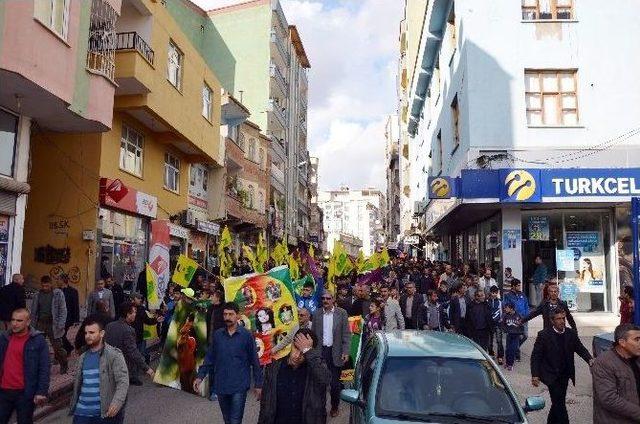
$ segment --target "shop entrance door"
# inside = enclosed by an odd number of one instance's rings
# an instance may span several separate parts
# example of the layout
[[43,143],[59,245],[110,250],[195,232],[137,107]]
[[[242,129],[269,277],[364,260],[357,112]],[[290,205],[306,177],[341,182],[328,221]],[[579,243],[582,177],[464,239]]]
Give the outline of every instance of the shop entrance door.
[[523,290],[527,297],[530,298],[530,289],[531,279],[536,268],[535,259],[536,256],[541,256],[543,263],[546,265],[549,277],[556,276],[556,259],[555,255],[556,247],[556,241],[554,240],[545,241],[533,240],[524,240],[522,244],[523,276]]

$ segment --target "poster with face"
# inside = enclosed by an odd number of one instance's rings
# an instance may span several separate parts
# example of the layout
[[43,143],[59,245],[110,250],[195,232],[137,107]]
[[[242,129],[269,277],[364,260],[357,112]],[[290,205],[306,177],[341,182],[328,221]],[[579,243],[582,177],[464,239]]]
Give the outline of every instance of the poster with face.
[[574,251],[575,274],[573,280],[578,286],[579,292],[598,293],[603,293],[605,284],[605,259],[600,232],[596,231],[566,231],[566,247]]
[[224,283],[225,291],[225,298],[236,303],[239,307],[242,325],[254,334],[261,364],[266,365],[275,359],[279,359],[289,354],[290,348],[282,349],[272,356],[271,350],[284,336],[290,332],[297,323],[297,307],[289,271],[286,266],[281,266],[261,274],[253,274],[225,279]]

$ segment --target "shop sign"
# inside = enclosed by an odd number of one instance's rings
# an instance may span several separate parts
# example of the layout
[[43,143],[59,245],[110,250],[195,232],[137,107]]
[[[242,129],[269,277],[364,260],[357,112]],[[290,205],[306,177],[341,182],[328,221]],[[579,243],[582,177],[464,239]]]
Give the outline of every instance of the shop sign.
[[176,237],[178,238],[187,239],[189,235],[189,231],[188,229],[178,225],[170,223],[169,226],[169,232],[170,236]]
[[457,196],[466,199],[484,199],[488,201],[498,200],[505,203],[541,202],[553,202],[583,198],[597,198],[602,201],[613,200],[629,200],[631,196],[640,195],[640,168],[603,169],[587,168],[573,168],[569,169],[508,169],[486,170],[462,170],[460,180],[460,189]]
[[197,230],[211,235],[219,235],[220,233],[220,225],[216,223],[209,221],[205,221],[197,220],[196,222],[196,226]]
[[99,197],[101,205],[145,216],[153,218],[157,217],[157,199],[156,197],[126,186],[118,179],[114,180],[107,178],[100,178],[100,184]]
[[198,208],[203,209],[207,209],[208,205],[208,203],[206,200],[192,196],[189,196],[189,204]]
[[528,219],[528,224],[529,240],[540,241],[549,241],[549,216],[530,216]]
[[456,184],[456,179],[451,177],[428,177],[428,185],[429,189],[428,196],[429,199],[446,199],[458,196],[457,195]]
[[415,245],[419,244],[419,236],[417,235],[410,235],[412,236],[407,236],[404,240],[404,244],[411,245]]

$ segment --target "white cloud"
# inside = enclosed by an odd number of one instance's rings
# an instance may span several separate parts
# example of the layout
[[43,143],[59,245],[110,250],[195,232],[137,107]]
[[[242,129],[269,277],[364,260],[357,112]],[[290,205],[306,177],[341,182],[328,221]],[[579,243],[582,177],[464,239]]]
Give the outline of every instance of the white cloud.
[[[398,29],[401,18],[403,2],[396,0],[281,0],[288,22],[297,26],[312,66],[309,76],[309,148],[312,155],[320,158],[319,182],[321,189],[334,188],[343,183],[353,188],[372,186],[384,189],[384,125],[387,115],[396,112],[396,93],[395,88],[396,58],[398,50]],[[237,0],[196,0],[202,7],[209,8],[241,2]]]

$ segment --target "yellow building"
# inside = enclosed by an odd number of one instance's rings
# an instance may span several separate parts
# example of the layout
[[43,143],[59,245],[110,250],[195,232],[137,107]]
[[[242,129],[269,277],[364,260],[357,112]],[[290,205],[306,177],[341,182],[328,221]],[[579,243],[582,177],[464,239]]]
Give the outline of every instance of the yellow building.
[[[112,127],[107,133],[81,134],[35,132],[32,150],[31,192],[27,209],[23,249],[23,271],[32,282],[45,274],[57,279],[64,272],[77,287],[82,301],[98,279],[108,274],[127,288],[135,283],[146,262],[150,262],[160,277],[168,281],[169,261],[187,250],[190,230],[177,224],[189,205],[190,166],[195,163],[213,169],[223,166],[220,126],[221,86],[210,65],[212,59],[195,46],[202,46],[197,37],[207,37],[204,26],[196,31],[192,26],[194,19],[206,20],[206,15],[187,0],[166,3],[153,0],[123,0],[121,16],[116,25],[115,77],[113,82],[117,84]],[[153,227],[155,240],[150,240]]]

